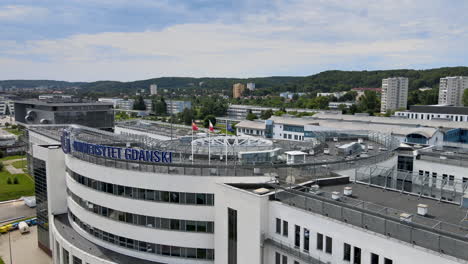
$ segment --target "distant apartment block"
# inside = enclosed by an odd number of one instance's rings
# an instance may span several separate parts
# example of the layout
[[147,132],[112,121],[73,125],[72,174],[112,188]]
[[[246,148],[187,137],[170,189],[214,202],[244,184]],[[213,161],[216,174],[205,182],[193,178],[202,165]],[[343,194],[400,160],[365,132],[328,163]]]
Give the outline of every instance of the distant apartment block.
[[305,93],[301,93],[287,92],[282,92],[284,93],[280,93],[280,97],[282,97],[288,99],[292,99],[296,93],[298,96],[302,96],[306,94]]
[[184,109],[190,109],[191,107],[191,102],[189,101],[176,101],[168,100],[166,101],[167,107],[167,113],[170,114],[177,114],[181,112],[183,112]]
[[247,89],[252,91],[255,90],[255,83],[247,83]]
[[237,83],[233,85],[233,98],[240,98],[245,90],[245,88],[246,88],[244,84],[240,83]]
[[126,99],[128,100],[124,100],[118,101],[117,106],[118,109],[129,110],[133,110],[134,102],[136,100],[132,99]]
[[462,98],[464,90],[468,88],[468,76],[456,76],[454,77],[446,77],[440,79],[440,83],[438,103],[441,104],[456,106],[463,106],[462,102]]
[[407,106],[408,88],[408,78],[404,77],[395,77],[382,80],[382,85],[381,108],[381,112],[384,113],[390,110],[395,110],[401,108],[405,108],[405,110]]
[[150,95],[156,95],[157,93],[157,85],[155,84],[151,84],[150,87]]

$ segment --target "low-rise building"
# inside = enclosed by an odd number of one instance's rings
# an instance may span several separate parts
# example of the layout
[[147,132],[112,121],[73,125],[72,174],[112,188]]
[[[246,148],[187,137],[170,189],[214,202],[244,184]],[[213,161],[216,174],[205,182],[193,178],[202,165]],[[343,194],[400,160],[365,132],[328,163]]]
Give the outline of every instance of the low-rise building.
[[410,119],[431,120],[442,120],[458,122],[468,122],[468,107],[461,107],[442,105],[431,105],[423,106],[415,105],[410,107],[410,109],[406,111],[397,111],[394,115],[398,117],[402,117]]
[[184,111],[184,109],[191,109],[192,106],[191,101],[172,100],[166,100],[167,110],[166,110],[168,114],[176,114],[180,113]]

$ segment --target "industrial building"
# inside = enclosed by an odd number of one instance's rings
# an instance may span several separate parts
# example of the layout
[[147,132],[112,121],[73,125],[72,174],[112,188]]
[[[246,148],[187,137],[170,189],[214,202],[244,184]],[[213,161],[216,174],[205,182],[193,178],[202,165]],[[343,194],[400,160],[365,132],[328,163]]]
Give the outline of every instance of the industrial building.
[[[54,263],[119,263],[216,264],[267,263],[284,264],[327,263],[390,264],[397,263],[452,264],[468,262],[468,243],[466,221],[468,202],[465,197],[466,184],[451,172],[444,181],[443,172],[436,171],[439,182],[433,188],[434,197],[429,191],[432,185],[419,176],[418,163],[426,153],[437,149],[406,146],[392,135],[374,132],[329,129],[314,132],[310,140],[299,141],[245,136],[233,136],[197,134],[193,139],[189,130],[180,129],[171,139],[167,139],[167,127],[158,128],[158,123],[145,124],[128,122],[113,133],[76,125],[62,126],[30,126],[28,160],[36,182],[39,246],[51,255]],[[299,126],[299,121],[275,120],[281,126]]]
[[110,103],[94,102],[82,102],[78,103],[64,102],[51,102],[35,100],[27,100],[23,101],[15,101],[14,106],[15,110],[16,110],[14,114],[16,123],[26,126],[38,124],[77,124],[107,130],[112,130],[114,125],[114,114],[113,105]]

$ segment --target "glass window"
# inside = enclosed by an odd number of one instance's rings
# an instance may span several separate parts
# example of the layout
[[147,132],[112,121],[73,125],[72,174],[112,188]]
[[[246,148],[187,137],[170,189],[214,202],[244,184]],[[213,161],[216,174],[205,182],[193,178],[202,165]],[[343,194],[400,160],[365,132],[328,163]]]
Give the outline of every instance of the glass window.
[[288,237],[288,222],[283,220],[283,236]]
[[165,229],[169,229],[170,227],[170,223],[169,219],[163,218],[161,218],[161,228]]
[[186,221],[186,231],[190,231],[195,232],[196,230],[196,221]]
[[200,193],[198,193],[197,196],[197,204],[205,204],[206,202],[206,194]]
[[200,259],[206,259],[206,249],[198,248],[197,249],[197,258]]
[[303,238],[304,242],[303,241],[304,245],[303,244],[304,251],[309,251],[309,249],[310,231],[308,229],[304,228],[303,235],[304,233],[304,240]]
[[350,245],[346,243],[344,243],[343,260],[347,261],[351,261],[351,245]]
[[281,264],[281,254],[277,252],[275,252],[275,264]]
[[288,259],[286,255],[283,255],[282,258],[282,264],[287,264],[288,263]]
[[196,197],[195,193],[186,193],[186,204],[196,204]]
[[155,218],[150,216],[147,216],[146,219],[147,223],[146,224],[147,227],[155,227]]
[[170,222],[170,229],[173,230],[180,230],[180,221],[176,219],[171,219]]
[[195,258],[198,256],[196,255],[197,253],[195,248],[187,248],[186,250],[186,254],[187,258]]
[[361,249],[357,247],[354,247],[354,260],[353,264],[361,264]]
[[63,248],[62,251],[63,263],[69,263],[70,259],[69,261],[69,252],[67,250]]
[[165,202],[169,202],[169,192],[163,191],[160,192],[161,197],[161,201]]
[[301,229],[300,226],[296,225],[295,225],[295,240],[294,245],[299,248],[300,246]]
[[170,192],[170,202],[173,203],[179,203],[179,193],[177,192]]
[[325,252],[331,254],[332,254],[332,238],[327,236],[326,237],[326,248]]
[[375,254],[376,253],[371,253],[371,264],[378,264],[379,262],[379,255]]
[[386,258],[384,260],[384,264],[393,264],[393,260]]
[[73,264],[82,264],[82,260],[79,258],[75,256],[73,256]]
[[149,200],[155,200],[154,193],[155,193],[154,190],[146,190],[146,199]]
[[277,234],[281,234],[281,219],[277,218],[276,219],[276,232]]
[[317,233],[317,249],[319,250],[323,250],[323,234]]

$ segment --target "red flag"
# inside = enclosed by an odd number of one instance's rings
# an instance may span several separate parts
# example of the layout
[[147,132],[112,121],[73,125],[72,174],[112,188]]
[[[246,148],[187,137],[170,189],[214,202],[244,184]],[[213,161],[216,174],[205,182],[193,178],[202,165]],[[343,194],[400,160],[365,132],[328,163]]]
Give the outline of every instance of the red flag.
[[209,129],[212,133],[214,130],[214,129],[213,125],[209,119]]
[[197,131],[199,129],[195,123],[195,122],[192,121],[192,130]]

